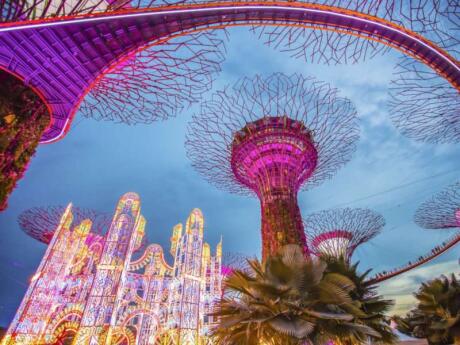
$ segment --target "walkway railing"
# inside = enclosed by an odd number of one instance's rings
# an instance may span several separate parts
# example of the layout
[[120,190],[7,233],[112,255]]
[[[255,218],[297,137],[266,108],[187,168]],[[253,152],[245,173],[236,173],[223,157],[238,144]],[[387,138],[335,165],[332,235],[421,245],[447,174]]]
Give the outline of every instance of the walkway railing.
[[366,282],[369,284],[379,283],[404,273],[408,271],[424,264],[430,261],[446,252],[451,248],[455,246],[460,240],[460,231],[458,233],[448,240],[442,243],[442,245],[434,247],[430,252],[424,255],[419,257],[416,261],[410,261],[403,266],[394,269],[390,271],[383,271],[377,274]]

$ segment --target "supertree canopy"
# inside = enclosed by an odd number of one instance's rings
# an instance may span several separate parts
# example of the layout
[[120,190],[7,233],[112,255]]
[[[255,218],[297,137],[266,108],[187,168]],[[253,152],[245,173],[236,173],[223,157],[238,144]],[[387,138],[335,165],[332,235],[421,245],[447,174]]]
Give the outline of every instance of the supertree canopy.
[[415,140],[433,143],[460,143],[460,98],[458,90],[454,89],[450,84],[420,62],[408,57],[401,57],[396,69],[397,78],[392,81],[390,92],[391,98],[389,103],[391,118],[396,127],[406,136]]
[[201,94],[209,90],[215,77],[221,68],[221,64],[224,60],[225,43],[221,35],[215,30],[180,36],[142,50],[125,61],[116,65],[112,70],[97,81],[80,107],[83,116],[100,120],[107,120],[127,124],[151,123],[158,120],[164,120],[175,115],[185,107],[200,100]]
[[431,229],[441,229],[460,228],[460,182],[456,182],[443,190],[428,200],[421,204],[421,205],[417,210],[414,217],[415,222],[422,228]]
[[[63,206],[50,206],[48,207],[35,207],[27,210],[21,213],[18,218],[18,222],[21,228],[26,234],[39,241],[48,244],[53,236],[60,222],[60,220],[66,208]],[[84,220],[88,219],[92,221],[91,233],[99,235],[106,233],[111,222],[111,217],[106,214],[100,213],[94,210],[74,207],[72,208],[73,222],[74,225],[78,225]]]
[[[324,5],[332,6],[344,9],[344,14],[348,10],[356,11],[382,20],[389,21],[410,29],[428,38],[454,55],[460,52],[460,40],[457,33],[460,22],[460,6],[457,1],[445,0],[415,0],[411,1],[399,0],[381,0],[367,1],[345,0],[312,0],[308,3],[317,4],[319,9]],[[389,50],[387,46],[349,34],[346,30],[338,30],[324,31],[319,28],[313,29],[294,25],[288,21],[285,26],[268,26],[262,25],[253,27],[252,31],[268,45],[287,53],[296,58],[300,58],[310,62],[333,64],[346,63],[357,63],[385,53]]]
[[216,93],[211,99],[202,104],[200,113],[194,116],[188,127],[186,144],[187,152],[195,169],[217,187],[234,193],[256,195],[261,202],[263,259],[284,244],[295,243],[307,246],[297,199],[298,189],[312,187],[329,178],[351,158],[359,132],[355,108],[349,100],[339,97],[336,89],[313,78],[295,74],[289,76],[278,73],[267,77],[243,78],[233,86]]
[[317,255],[326,255],[338,258],[342,257],[349,260],[357,247],[373,238],[381,232],[385,224],[384,218],[379,214],[371,210],[358,208],[354,209],[350,208],[345,208],[341,209],[336,209],[326,210],[307,216],[304,220],[304,225],[308,236],[310,240],[310,250]]

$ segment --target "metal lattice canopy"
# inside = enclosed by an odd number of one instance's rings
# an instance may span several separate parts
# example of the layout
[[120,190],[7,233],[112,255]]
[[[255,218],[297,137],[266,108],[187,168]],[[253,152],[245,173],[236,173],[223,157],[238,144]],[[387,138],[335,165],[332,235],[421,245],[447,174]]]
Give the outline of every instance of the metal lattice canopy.
[[430,199],[420,205],[415,214],[414,220],[420,227],[428,229],[441,229],[460,228],[460,182],[456,182],[435,195]]
[[409,57],[401,57],[395,71],[396,77],[392,82],[390,90],[391,98],[389,104],[391,118],[396,127],[406,136],[415,140],[433,143],[460,143],[460,93],[447,82],[423,64]]
[[202,94],[210,89],[224,59],[225,46],[223,38],[217,31],[207,31],[174,38],[141,51],[126,61],[115,66],[113,70],[95,83],[89,94],[84,100],[80,109],[83,116],[99,120],[107,120],[130,125],[137,124],[147,124],[160,120],[165,120],[176,115],[185,108],[200,100]]
[[350,259],[355,249],[360,245],[370,240],[380,233],[385,225],[385,220],[381,215],[371,210],[359,208],[354,209],[350,208],[324,210],[310,215],[304,218],[304,227],[310,241],[310,250],[318,255],[322,254]]
[[[460,25],[460,6],[458,2],[447,0],[414,0],[410,1],[400,0],[381,0],[367,1],[345,0],[313,0],[308,2],[319,5],[329,5],[347,10],[352,10],[389,21],[410,29],[426,37],[448,51],[453,55],[458,57],[460,53],[460,37],[457,30]],[[286,22],[286,26],[253,26],[252,31],[269,46],[286,53],[293,57],[302,59],[308,62],[313,62],[330,64],[353,63],[361,62],[383,54],[391,50],[387,46],[349,34],[346,30],[323,31],[315,29],[309,29]]]
[[[50,206],[46,207],[35,207],[27,210],[21,213],[18,218],[18,222],[21,228],[26,234],[35,239],[46,244],[49,243],[57,227],[66,208],[63,206]],[[74,226],[79,225],[84,219],[90,219],[92,223],[91,229],[91,233],[99,235],[105,233],[109,227],[111,222],[111,217],[106,214],[100,213],[94,210],[75,207],[72,207],[73,222],[72,223]]]
[[298,74],[288,75],[277,73],[267,77],[257,76],[253,78],[243,78],[233,86],[229,86],[213,95],[211,99],[202,103],[200,112],[193,116],[189,124],[186,139],[187,153],[192,162],[193,167],[211,183],[220,189],[243,195],[253,194],[253,191],[237,179],[232,168],[232,144],[236,134],[252,123],[265,117],[285,117],[300,124],[310,133],[312,142],[317,154],[317,163],[310,177],[302,182],[302,188],[306,189],[315,186],[332,177],[334,173],[350,160],[355,149],[355,144],[359,136],[359,129],[354,106],[349,100],[339,96],[337,89],[312,77],[305,77]]

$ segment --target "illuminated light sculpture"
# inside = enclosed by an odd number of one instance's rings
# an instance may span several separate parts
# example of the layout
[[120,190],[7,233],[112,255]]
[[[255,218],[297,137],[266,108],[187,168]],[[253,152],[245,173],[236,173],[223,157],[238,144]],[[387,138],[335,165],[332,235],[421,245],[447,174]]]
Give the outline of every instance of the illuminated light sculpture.
[[372,239],[381,232],[385,224],[385,220],[380,214],[368,209],[360,209],[345,208],[337,209],[327,210],[312,214],[308,216],[303,220],[307,235],[310,239],[310,250],[317,255],[326,255],[337,258],[342,257],[349,261],[358,246]]
[[[22,230],[31,237],[45,244],[49,244],[58,226],[65,208],[64,206],[50,206],[48,207],[35,207],[27,210],[21,213],[18,218],[18,222]],[[94,234],[102,235],[108,230],[111,220],[109,216],[90,209],[85,209],[74,207],[72,208],[73,222],[77,224],[86,219],[90,219],[92,223],[91,232]]]
[[[215,256],[211,255],[210,246],[202,240],[204,220],[200,210],[194,209],[187,221],[184,234],[181,223],[174,227],[171,243],[171,253],[175,262],[171,267],[165,260],[162,248],[156,244],[148,245],[140,255],[135,255],[143,241],[145,220],[141,214],[139,197],[134,193],[127,193],[120,199],[108,231],[103,235],[92,232],[92,222],[88,218],[78,223],[74,222],[82,215],[76,208],[77,217],[73,217],[71,204],[65,209],[49,243],[46,253],[31,281],[26,294],[1,344],[6,345],[21,344],[28,345],[72,343],[81,345],[122,344],[210,344],[209,329],[218,321],[207,315],[212,311],[215,301],[221,297],[222,243],[218,244]],[[32,235],[40,240],[45,239],[34,231]]]
[[[384,19],[375,17],[351,9],[300,2],[288,3],[254,2],[250,4],[237,2],[184,3],[173,6],[163,5],[152,7],[152,2],[134,2],[134,7],[112,10],[96,10],[92,13],[66,17],[56,17],[32,21],[21,20],[3,24],[0,28],[0,67],[25,79],[40,92],[51,110],[52,122],[50,127],[43,135],[42,142],[50,142],[60,139],[69,128],[74,115],[85,97],[105,75],[122,67],[134,54],[154,44],[161,44],[175,37],[187,35],[200,31],[217,29],[235,25],[285,25],[288,20],[292,25],[350,34],[387,45],[423,62],[452,84],[454,88],[460,89],[460,67],[458,61],[438,46],[415,32]],[[22,42],[21,47],[13,44],[18,41]],[[58,42],[54,46],[47,42]]]
[[423,203],[417,210],[414,217],[415,222],[422,228],[431,229],[445,229],[460,228],[460,182],[456,182],[434,196],[429,200]]
[[391,97],[389,103],[391,118],[396,127],[407,137],[420,141],[434,143],[460,143],[460,96],[458,90],[454,89],[451,85],[423,64],[408,57],[401,57],[396,69],[397,78],[393,80],[390,90]]
[[275,74],[265,78],[258,76],[252,79],[244,78],[232,87],[216,93],[212,99],[203,103],[199,114],[193,116],[188,128],[186,144],[187,152],[194,168],[217,187],[234,193],[258,196],[261,206],[262,258],[275,251],[282,245],[292,243],[303,245],[308,250],[297,200],[297,192],[303,185],[305,189],[316,185],[329,178],[352,157],[359,130],[354,106],[346,99],[338,97],[337,90],[322,82],[296,74],[290,76]]

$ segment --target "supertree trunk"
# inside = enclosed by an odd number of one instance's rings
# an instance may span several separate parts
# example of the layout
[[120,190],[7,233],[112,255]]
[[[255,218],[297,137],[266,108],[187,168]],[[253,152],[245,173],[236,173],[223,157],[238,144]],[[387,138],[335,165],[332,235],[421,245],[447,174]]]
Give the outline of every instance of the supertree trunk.
[[289,244],[301,245],[303,248],[307,248],[306,238],[301,215],[297,202],[297,197],[296,193],[289,193],[284,195],[266,200],[261,200],[261,217],[262,253],[263,261],[271,254],[275,254],[282,246]]
[[19,79],[10,74],[0,70],[0,211],[7,207],[7,199],[14,188],[18,180],[22,177],[33,154],[34,154],[40,138],[50,121],[50,116],[45,105],[36,93]]

